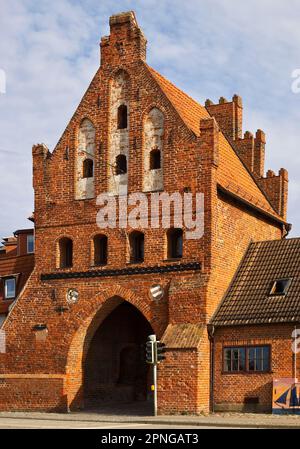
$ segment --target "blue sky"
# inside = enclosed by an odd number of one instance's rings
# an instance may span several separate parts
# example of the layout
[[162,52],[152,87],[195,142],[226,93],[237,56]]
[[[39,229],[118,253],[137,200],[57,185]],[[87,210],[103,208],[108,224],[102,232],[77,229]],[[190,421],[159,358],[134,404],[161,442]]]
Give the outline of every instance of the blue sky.
[[33,211],[31,148],[34,143],[44,143],[52,150],[75,109],[99,65],[99,42],[101,36],[109,34],[108,20],[110,15],[123,11],[135,10],[138,21],[148,40],[148,63],[189,94],[202,103],[208,98],[216,102],[221,95],[229,99],[236,93],[242,96],[244,107],[244,129],[254,132],[261,127],[267,134],[266,167],[277,171],[282,167],[287,168],[290,176],[289,193],[289,221],[293,223],[292,236],[300,235],[300,152],[298,148],[300,140],[300,94],[291,92],[292,71],[300,68],[300,2],[296,0],[249,0],[245,2],[238,0],[193,0],[189,2],[174,0],[114,0],[50,0],[0,0],[0,69],[5,71],[7,80],[6,94],[0,94],[0,193],[1,197],[0,220],[0,237],[11,234],[16,229],[31,226],[26,219]]

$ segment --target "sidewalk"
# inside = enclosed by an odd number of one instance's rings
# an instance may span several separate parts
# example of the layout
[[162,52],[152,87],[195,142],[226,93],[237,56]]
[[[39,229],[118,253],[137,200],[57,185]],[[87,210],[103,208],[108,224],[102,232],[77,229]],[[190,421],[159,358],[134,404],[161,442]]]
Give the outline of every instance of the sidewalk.
[[2,418],[36,420],[73,421],[103,423],[108,422],[113,423],[159,424],[197,426],[229,427],[256,428],[300,428],[300,416],[287,415],[281,416],[276,415],[258,414],[223,413],[213,414],[207,416],[160,416],[156,417],[150,416],[115,414],[106,414],[96,411],[94,412],[82,412],[65,414],[32,412],[28,413],[22,412],[0,412],[0,422]]

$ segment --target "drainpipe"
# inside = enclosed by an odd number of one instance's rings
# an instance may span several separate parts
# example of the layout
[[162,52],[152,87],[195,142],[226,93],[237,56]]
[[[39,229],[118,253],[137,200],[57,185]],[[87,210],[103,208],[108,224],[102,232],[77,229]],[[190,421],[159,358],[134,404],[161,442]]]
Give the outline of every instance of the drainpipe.
[[215,332],[215,328],[212,324],[208,324],[207,328],[208,336],[210,343],[210,409],[211,413],[214,413],[214,365],[215,351],[214,336]]
[[[295,346],[294,350],[295,348],[293,356],[294,361],[293,366],[293,376],[296,383],[297,375],[297,353],[296,348]],[[297,327],[296,325],[294,329],[295,333],[295,339],[297,339]]]

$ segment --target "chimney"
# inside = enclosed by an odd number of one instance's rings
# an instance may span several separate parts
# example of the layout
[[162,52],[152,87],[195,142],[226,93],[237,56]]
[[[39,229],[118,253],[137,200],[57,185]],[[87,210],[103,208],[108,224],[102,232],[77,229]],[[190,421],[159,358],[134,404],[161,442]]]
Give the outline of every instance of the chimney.
[[102,38],[101,41],[101,66],[108,65],[116,65],[122,63],[130,63],[139,60],[146,60],[146,47],[147,41],[137,23],[134,11],[130,11],[111,16],[109,21],[110,27],[110,35]]

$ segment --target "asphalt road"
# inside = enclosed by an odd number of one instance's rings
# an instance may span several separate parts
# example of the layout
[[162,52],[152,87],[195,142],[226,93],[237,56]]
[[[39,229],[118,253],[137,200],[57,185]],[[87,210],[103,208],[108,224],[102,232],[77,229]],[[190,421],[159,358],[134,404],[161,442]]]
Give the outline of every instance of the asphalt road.
[[163,429],[212,429],[223,428],[221,427],[192,426],[176,425],[172,425],[168,424],[164,425],[160,424],[152,424],[118,423],[114,422],[95,423],[95,421],[87,422],[89,421],[77,421],[61,420],[57,421],[53,420],[44,420],[20,418],[0,418],[0,429],[104,429],[146,429],[150,430]]

